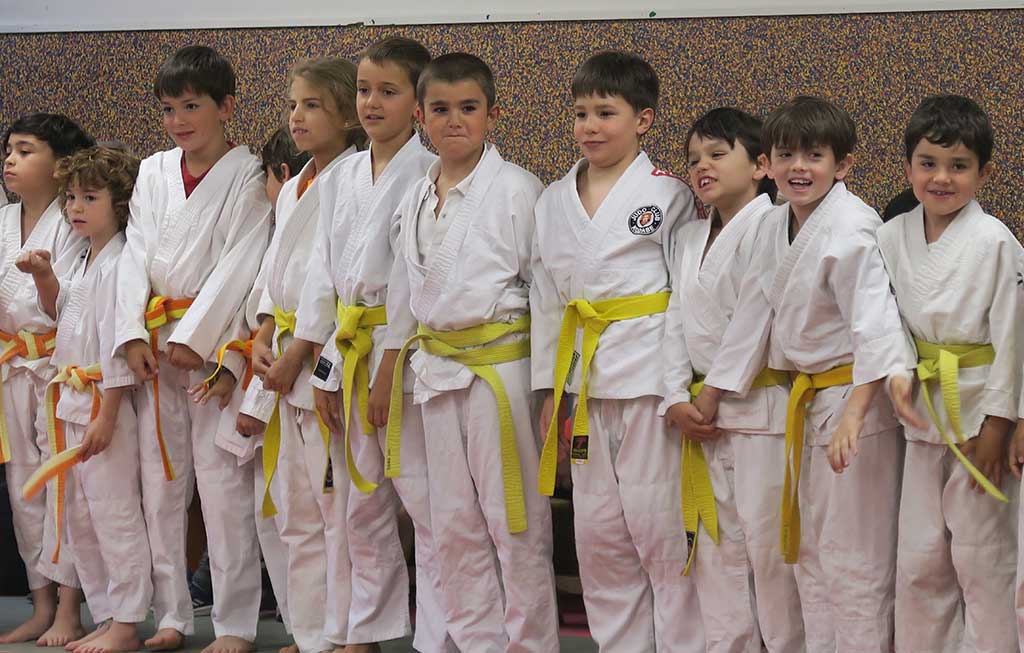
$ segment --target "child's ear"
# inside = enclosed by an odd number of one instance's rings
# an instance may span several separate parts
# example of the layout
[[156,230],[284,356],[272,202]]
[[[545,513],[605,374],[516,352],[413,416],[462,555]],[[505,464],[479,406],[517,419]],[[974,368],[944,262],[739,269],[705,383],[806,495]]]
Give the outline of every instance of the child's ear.
[[281,178],[281,182],[283,183],[289,180],[292,176],[292,171],[290,170],[290,166],[286,163],[281,163],[280,166]]
[[637,135],[644,135],[653,125],[655,117],[655,113],[653,108],[648,107],[644,109],[637,114]]
[[219,118],[222,123],[230,120],[234,115],[236,108],[236,98],[232,95],[226,95],[218,106]]
[[767,156],[763,154],[758,155],[754,162],[755,168],[753,174],[753,179],[759,181],[763,180],[768,174],[769,163]]
[[487,129],[488,133],[492,131],[495,127],[497,121],[500,116],[500,109],[498,105],[494,105],[488,109],[488,120]]
[[838,181],[842,181],[849,173],[854,163],[854,158],[852,154],[847,154],[843,159],[838,162],[835,174],[835,179]]
[[996,170],[995,164],[990,161],[979,169],[979,180],[978,187],[979,189],[983,187],[991,177],[991,176]]
[[420,124],[421,126],[425,126],[425,115],[423,105],[418,103],[416,106],[414,113],[414,120]]
[[912,184],[911,177],[912,167],[910,161],[904,159],[904,170],[908,183]]

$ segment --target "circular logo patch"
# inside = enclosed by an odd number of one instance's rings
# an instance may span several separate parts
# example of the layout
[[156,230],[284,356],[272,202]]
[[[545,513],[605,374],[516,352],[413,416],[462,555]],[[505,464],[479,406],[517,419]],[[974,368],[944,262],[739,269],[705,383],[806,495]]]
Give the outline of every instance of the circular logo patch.
[[632,234],[645,236],[653,234],[660,226],[663,220],[663,215],[661,210],[657,205],[653,205],[638,208],[631,213],[628,219],[628,227]]

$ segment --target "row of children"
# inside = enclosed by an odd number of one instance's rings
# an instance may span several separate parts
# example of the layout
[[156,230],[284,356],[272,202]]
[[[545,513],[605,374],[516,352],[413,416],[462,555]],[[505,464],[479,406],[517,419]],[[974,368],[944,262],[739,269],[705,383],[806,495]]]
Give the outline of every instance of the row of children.
[[[312,159],[279,189],[273,233],[259,162],[223,134],[234,109],[234,76],[226,59],[206,47],[184,47],[160,67],[155,87],[175,149],[143,160],[132,191],[133,165],[123,154],[95,147],[68,121],[28,116],[6,132],[5,182],[22,200],[4,211],[0,292],[9,483],[16,491],[47,454],[77,445],[68,482],[51,481],[51,506],[67,505],[68,549],[59,557],[61,516],[14,493],[20,551],[32,575],[36,614],[5,639],[62,643],[78,636],[76,587],[80,583],[99,629],[67,645],[79,653],[136,649],[138,624],[152,606],[158,630],[145,644],[154,650],[178,649],[194,626],[185,579],[185,510],[197,483],[206,524],[214,588],[214,653],[249,651],[255,639],[259,595],[258,538],[268,559],[279,537],[287,623],[300,653],[378,651],[378,642],[410,633],[407,573],[395,523],[399,504],[415,523],[417,651],[558,651],[549,504],[559,460],[570,459],[580,573],[591,632],[603,651],[828,651],[908,651],[1015,651],[1016,485],[1002,470],[1024,463],[1024,429],[1010,442],[1024,371],[1020,350],[1022,249],[1011,233],[972,199],[991,171],[992,128],[976,103],[956,96],[929,97],[913,114],[906,132],[906,171],[921,206],[882,227],[878,215],[846,189],[857,132],[847,113],[819,98],[797,97],[760,121],[735,109],[714,109],[692,125],[686,140],[690,185],[711,213],[701,220],[688,185],[653,165],[639,144],[654,123],[660,85],[641,58],[617,52],[597,53],[578,68],[571,89],[581,161],[551,187],[504,159],[486,139],[499,116],[492,71],[472,54],[431,55],[416,41],[393,37],[366,48],[356,65],[338,58],[300,62],[289,76],[291,137]],[[570,439],[559,436],[566,392],[576,396]],[[417,119],[438,156],[421,145]]]

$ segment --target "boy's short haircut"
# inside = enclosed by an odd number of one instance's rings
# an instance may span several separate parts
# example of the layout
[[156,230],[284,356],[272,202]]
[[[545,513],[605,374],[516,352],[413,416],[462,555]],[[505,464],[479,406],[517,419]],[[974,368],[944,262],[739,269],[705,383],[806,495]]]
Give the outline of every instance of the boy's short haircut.
[[428,49],[421,43],[413,39],[402,37],[389,37],[371,44],[360,53],[358,61],[367,60],[378,65],[389,62],[396,65],[406,72],[414,90],[424,69],[431,62],[431,55]]
[[305,165],[311,157],[308,153],[298,150],[291,136],[287,127],[280,127],[272,134],[263,147],[261,151],[262,167],[269,170],[279,182],[284,182],[282,163],[287,165],[291,175],[297,174]]
[[198,95],[209,95],[219,107],[227,96],[234,96],[236,92],[236,76],[231,64],[225,57],[210,47],[194,45],[181,48],[162,63],[158,70],[153,89],[157,98],[172,97],[179,97],[190,91]]
[[994,132],[988,116],[978,104],[967,97],[949,94],[931,95],[924,99],[911,116],[904,135],[905,152],[908,163],[911,160],[914,150],[922,139],[943,147],[952,147],[961,143],[978,157],[980,168],[990,162],[994,143]]
[[3,142],[3,151],[7,152],[11,135],[16,134],[30,135],[48,144],[57,158],[65,157],[83,148],[94,146],[94,140],[76,123],[62,114],[40,113],[34,113],[21,116],[4,131]]
[[111,196],[113,209],[121,231],[126,227],[129,215],[129,205],[139,168],[139,160],[127,152],[107,147],[98,146],[80,150],[58,162],[55,175],[59,188],[59,196],[62,210],[66,210],[66,193],[71,186],[77,184],[81,189],[95,191],[109,189]]
[[[706,140],[719,139],[726,142],[733,148],[738,142],[742,145],[751,161],[756,161],[764,152],[761,141],[762,122],[759,118],[738,109],[730,107],[720,107],[711,110],[699,118],[688,130],[684,142],[687,149],[693,136],[697,135]],[[771,179],[765,176],[758,185],[758,192],[768,194],[774,202],[777,193],[777,187]]]
[[620,96],[638,113],[649,108],[656,111],[660,92],[660,82],[653,68],[647,61],[636,55],[618,51],[604,51],[591,56],[576,70],[571,85],[573,99],[595,95],[603,97]]
[[856,127],[848,113],[836,105],[822,98],[810,96],[798,96],[773,111],[765,121],[762,131],[762,148],[769,156],[773,147],[795,150],[803,150],[825,146],[830,147],[837,162],[851,154],[857,142]]
[[487,100],[487,109],[492,108],[496,103],[496,88],[494,76],[490,68],[483,60],[476,56],[468,53],[457,52],[443,55],[434,59],[424,67],[417,84],[417,100],[421,108],[424,102],[428,85],[432,82],[454,83],[462,81],[472,81],[477,83]]

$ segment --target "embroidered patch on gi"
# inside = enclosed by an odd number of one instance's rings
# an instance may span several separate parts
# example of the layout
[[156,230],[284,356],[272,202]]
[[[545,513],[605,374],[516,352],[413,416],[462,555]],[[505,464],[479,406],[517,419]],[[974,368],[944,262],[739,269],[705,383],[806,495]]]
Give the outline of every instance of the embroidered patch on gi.
[[573,435],[572,440],[570,454],[570,459],[572,464],[587,464],[589,455],[589,435]]
[[329,378],[333,365],[330,361],[321,356],[318,360],[313,374],[316,378],[326,382]]
[[628,219],[628,226],[630,231],[635,235],[640,235],[645,236],[653,234],[660,226],[663,220],[663,215],[661,209],[655,205],[651,205],[638,208],[631,213]]

